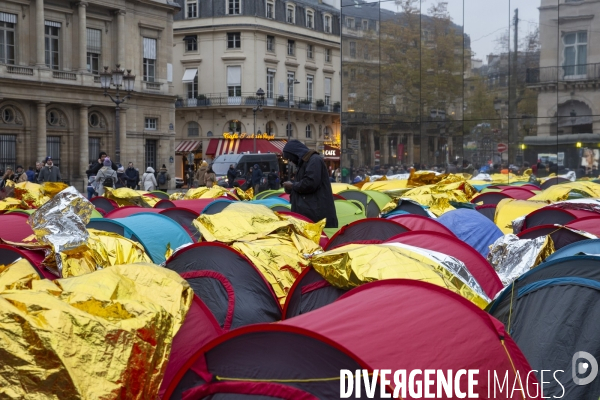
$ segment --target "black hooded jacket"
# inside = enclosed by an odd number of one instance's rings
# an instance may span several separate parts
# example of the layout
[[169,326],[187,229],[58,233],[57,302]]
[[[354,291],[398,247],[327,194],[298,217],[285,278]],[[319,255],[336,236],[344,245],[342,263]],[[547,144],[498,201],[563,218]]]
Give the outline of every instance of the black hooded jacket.
[[290,196],[291,204],[291,210],[305,216],[315,222],[319,221],[326,217],[326,228],[338,228],[338,223],[328,170],[323,160],[317,152],[309,150],[304,144],[297,140],[291,140],[285,146],[283,150],[284,156],[294,162],[298,167],[295,179]]

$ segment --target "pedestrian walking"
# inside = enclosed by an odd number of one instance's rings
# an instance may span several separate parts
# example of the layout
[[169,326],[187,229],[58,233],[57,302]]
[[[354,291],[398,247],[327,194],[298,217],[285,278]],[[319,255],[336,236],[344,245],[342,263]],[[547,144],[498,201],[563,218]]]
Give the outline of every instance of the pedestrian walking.
[[98,196],[103,196],[106,187],[115,188],[117,179],[117,174],[112,168],[112,161],[107,156],[103,161],[103,166],[95,177],[96,187],[95,185],[96,192]]
[[263,177],[263,173],[258,164],[255,164],[253,168],[252,176],[251,180],[252,180],[251,184],[254,189],[254,193],[255,195],[259,193],[260,191],[260,184]]
[[165,164],[163,164],[158,173],[157,178],[158,189],[164,192],[168,191],[168,186],[171,179],[171,178],[168,172]]
[[125,175],[127,183],[127,187],[135,190],[137,187],[140,179],[139,178],[139,173],[137,169],[135,169],[132,162],[128,162],[128,167],[125,171]]
[[213,170],[212,167],[213,166],[209,166],[206,172],[205,177],[205,186],[209,188],[212,188],[216,183],[216,175]]
[[[205,175],[208,170],[208,164],[206,161],[202,161],[201,165],[196,172],[194,176],[195,183],[196,181],[198,185],[199,186],[204,186],[206,185],[205,180]],[[193,185],[190,183],[189,188]]]
[[147,167],[146,173],[143,174],[141,180],[141,184],[143,188],[143,190],[148,191],[153,191],[157,188],[157,183],[156,179],[154,175],[155,171],[152,167]]

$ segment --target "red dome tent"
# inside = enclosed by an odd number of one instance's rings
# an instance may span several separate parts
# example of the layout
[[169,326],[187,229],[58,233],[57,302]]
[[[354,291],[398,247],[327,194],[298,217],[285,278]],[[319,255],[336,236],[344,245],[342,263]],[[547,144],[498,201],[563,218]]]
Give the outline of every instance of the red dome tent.
[[487,205],[489,204],[496,205],[503,199],[508,199],[512,198],[511,196],[502,192],[486,192],[478,195],[471,199],[471,203],[476,204],[482,202],[482,204]]
[[542,225],[551,224],[555,224],[564,225],[577,219],[592,216],[596,216],[600,217],[600,214],[591,211],[579,210],[570,210],[549,206],[547,206],[533,211],[526,216],[523,229],[527,229]]
[[157,213],[161,211],[160,209],[150,208],[135,206],[125,206],[110,211],[104,215],[104,218],[113,219],[120,218],[124,218],[134,214],[142,213],[146,212],[147,213]]
[[566,226],[574,229],[583,231],[588,232],[600,237],[600,214],[596,214],[596,216],[592,216],[576,219],[566,224]]
[[400,234],[390,239],[385,243],[401,243],[445,254],[453,257],[463,262],[469,271],[477,281],[488,297],[494,298],[497,293],[503,289],[502,283],[494,269],[482,255],[470,246],[456,237],[435,232],[419,231],[413,231]]
[[501,193],[509,196],[514,199],[525,200],[527,200],[532,197],[536,194],[530,190],[529,189],[517,186],[512,186],[514,187],[510,187],[502,189]]
[[386,219],[399,223],[407,228],[412,231],[428,231],[437,232],[448,235],[455,236],[454,233],[434,219],[414,214],[402,214]]
[[166,261],[166,267],[178,273],[189,282],[196,295],[201,299],[212,312],[221,326],[226,330],[259,322],[273,322],[281,319],[281,309],[277,299],[270,285],[252,263],[243,255],[232,248],[219,243],[202,242],[188,246],[177,252]]
[[[424,282],[405,280],[385,280],[364,285],[350,292],[331,305],[277,324],[259,324],[235,330],[215,339],[195,354],[173,380],[164,398],[203,399],[210,394],[223,393],[257,393],[257,382],[261,382],[260,394],[287,399],[294,398],[285,387],[296,389],[295,398],[308,398],[331,399],[340,397],[340,383],[339,379],[341,369],[355,370],[364,368],[371,372],[377,369],[405,370],[407,378],[411,371],[430,369],[455,372],[461,369],[478,369],[478,382],[473,391],[481,398],[488,398],[488,371],[495,371],[503,379],[506,373],[510,387],[517,381],[517,371],[521,378],[527,377],[531,369],[526,359],[498,321],[465,299],[445,289]],[[535,392],[537,383],[532,373],[529,380],[522,380],[531,394]],[[522,399],[522,393],[517,391],[512,395],[501,395],[506,399]],[[466,393],[467,379],[459,379],[461,391]],[[375,393],[379,396],[379,387]]]
[[20,258],[26,259],[37,271],[41,278],[53,280],[58,278],[58,277],[46,269],[42,264],[45,257],[43,250],[35,250],[21,249],[16,247],[3,244],[0,244],[0,265],[8,265]]
[[168,208],[180,207],[189,209],[200,214],[208,204],[218,199],[193,199],[191,200],[162,200],[157,203],[154,207],[163,209]]
[[1,239],[13,242],[21,242],[26,238],[35,234],[27,222],[29,216],[21,213],[0,214],[0,237]]
[[115,201],[102,196],[95,196],[97,197],[93,197],[90,201],[96,208],[100,208],[106,212],[109,212],[114,209],[119,208],[119,206]]
[[532,239],[543,236],[550,235],[554,243],[555,251],[570,244],[583,240],[590,239],[590,238],[579,234],[561,226],[549,225],[540,225],[520,232],[517,236],[522,239]]
[[369,218],[359,220],[345,226],[334,234],[330,239],[325,250],[330,250],[343,245],[351,243],[364,243],[368,241],[372,243],[380,243],[398,234],[409,231],[408,228],[397,222],[390,220],[378,218]]

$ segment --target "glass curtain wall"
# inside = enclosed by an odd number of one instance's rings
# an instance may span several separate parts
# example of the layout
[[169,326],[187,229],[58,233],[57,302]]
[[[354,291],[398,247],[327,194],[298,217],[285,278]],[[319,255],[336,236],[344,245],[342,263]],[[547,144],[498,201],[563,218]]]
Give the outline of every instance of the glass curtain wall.
[[564,173],[574,170],[578,176],[597,176],[600,151],[600,55],[591,44],[600,30],[600,20],[589,16],[600,15],[600,3],[589,1],[541,0],[412,0],[392,1],[342,0],[342,164],[347,168],[375,172],[400,171],[413,166],[419,169],[454,169],[469,172],[474,169],[492,172],[507,168],[522,170],[533,167],[541,177],[553,172]]

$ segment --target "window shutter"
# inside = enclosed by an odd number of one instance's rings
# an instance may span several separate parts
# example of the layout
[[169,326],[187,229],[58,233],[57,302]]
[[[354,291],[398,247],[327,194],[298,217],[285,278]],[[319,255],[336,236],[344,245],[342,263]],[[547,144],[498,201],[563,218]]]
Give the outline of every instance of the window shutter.
[[87,28],[86,32],[87,36],[87,51],[92,53],[96,53],[100,54],[102,46],[101,43],[101,30]]
[[156,60],[156,39],[147,38],[143,38],[143,58],[149,59]]
[[230,86],[241,86],[241,66],[228,66],[227,69],[227,85]]
[[45,26],[49,26],[54,27],[61,28],[61,24],[62,23],[53,21],[45,20]]
[[331,78],[325,78],[325,95],[331,95]]

